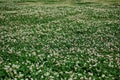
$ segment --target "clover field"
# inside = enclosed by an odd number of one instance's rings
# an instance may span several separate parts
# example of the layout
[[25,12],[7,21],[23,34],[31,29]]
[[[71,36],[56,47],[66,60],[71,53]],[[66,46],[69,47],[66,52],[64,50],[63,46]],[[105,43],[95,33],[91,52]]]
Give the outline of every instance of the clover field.
[[120,78],[120,0],[0,0],[0,80],[119,80]]

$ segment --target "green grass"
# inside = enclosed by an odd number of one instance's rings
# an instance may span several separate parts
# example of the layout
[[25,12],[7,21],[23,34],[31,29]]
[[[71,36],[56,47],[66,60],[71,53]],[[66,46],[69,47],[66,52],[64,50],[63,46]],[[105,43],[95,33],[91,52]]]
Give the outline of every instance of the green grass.
[[120,74],[120,35],[120,15],[119,17],[120,11],[120,0],[0,0],[0,80],[9,80],[7,79],[14,80],[103,80],[119,80]]

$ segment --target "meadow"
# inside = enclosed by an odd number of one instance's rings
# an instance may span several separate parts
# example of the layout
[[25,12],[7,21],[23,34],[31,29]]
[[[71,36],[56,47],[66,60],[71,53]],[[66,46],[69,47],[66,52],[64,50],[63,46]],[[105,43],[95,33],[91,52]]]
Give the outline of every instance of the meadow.
[[0,80],[119,80],[120,78],[120,0],[0,0]]

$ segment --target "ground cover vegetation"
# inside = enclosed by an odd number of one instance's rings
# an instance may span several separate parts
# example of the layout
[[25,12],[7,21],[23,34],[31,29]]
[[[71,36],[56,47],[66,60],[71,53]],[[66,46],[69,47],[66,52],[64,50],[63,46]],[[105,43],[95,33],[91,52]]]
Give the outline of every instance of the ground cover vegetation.
[[0,0],[0,80],[119,80],[120,78],[120,0]]

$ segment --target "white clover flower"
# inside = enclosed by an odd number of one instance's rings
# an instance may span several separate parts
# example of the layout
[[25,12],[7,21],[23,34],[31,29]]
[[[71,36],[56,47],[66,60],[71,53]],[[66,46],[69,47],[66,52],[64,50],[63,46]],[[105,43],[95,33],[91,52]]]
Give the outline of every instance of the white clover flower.
[[[30,64],[32,63],[28,60],[26,60],[27,65],[28,64]],[[23,61],[22,63],[24,63]]]
[[15,70],[12,71],[14,72],[12,73],[17,74],[17,71]]
[[69,78],[68,80],[73,80],[73,78]]
[[78,73],[78,76],[82,76],[82,74],[80,73]]
[[9,48],[9,52],[7,53],[12,53],[13,52],[13,48]]
[[38,70],[36,73],[37,76],[41,71],[42,73],[42,70]]
[[33,69],[33,63],[29,68],[29,69],[32,73]]
[[102,77],[105,77],[104,73],[103,75],[102,73]]
[[17,78],[14,78],[14,80],[17,80]]
[[[34,80],[33,78],[30,78],[30,80]],[[36,78],[35,80],[38,80]]]
[[98,65],[98,63],[97,63],[93,65],[94,67]]
[[53,76],[49,76],[50,78],[50,80],[54,80],[54,77]]
[[27,77],[25,80],[29,80]]
[[21,56],[20,52],[21,53],[20,51],[16,52],[16,54],[20,56]]
[[43,75],[45,76],[49,76],[50,74],[51,73],[47,72]]
[[87,73],[91,76],[93,76],[93,73],[89,72]]
[[43,74],[41,77],[42,78],[44,78]]
[[18,78],[22,78],[24,75],[24,73],[23,75],[20,71],[18,77]]
[[4,63],[3,62],[3,59],[0,57],[0,64]]
[[90,76],[88,79],[89,80],[93,80]]
[[19,65],[17,65],[13,64],[12,67],[17,69],[21,66]]
[[79,78],[82,80],[84,80],[84,77]]
[[7,70],[9,70],[10,66],[9,65],[5,65],[4,69]]

